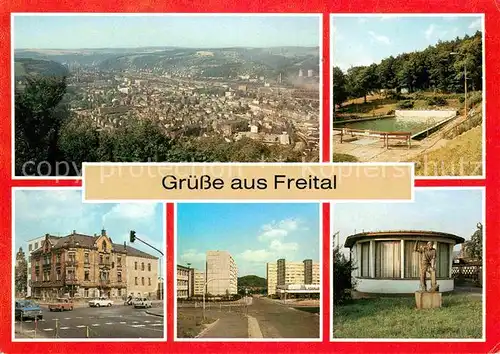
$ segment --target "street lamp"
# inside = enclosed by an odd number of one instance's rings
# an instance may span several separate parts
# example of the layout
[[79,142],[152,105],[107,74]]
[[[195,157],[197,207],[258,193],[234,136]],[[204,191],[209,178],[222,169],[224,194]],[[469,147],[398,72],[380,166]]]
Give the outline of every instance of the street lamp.
[[207,288],[208,283],[209,283],[215,280],[231,280],[231,278],[212,278],[207,280],[206,280],[204,284],[203,293],[203,320],[205,320],[205,296]]
[[[464,95],[465,93],[464,102],[464,107],[465,119],[467,119],[467,63],[464,57]],[[456,55],[460,56],[461,54],[457,52],[451,52],[448,54],[452,55]]]

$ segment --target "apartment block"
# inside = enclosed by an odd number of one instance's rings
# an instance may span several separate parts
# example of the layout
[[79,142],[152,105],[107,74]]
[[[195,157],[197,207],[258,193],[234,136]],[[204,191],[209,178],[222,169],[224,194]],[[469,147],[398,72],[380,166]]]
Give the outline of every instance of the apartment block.
[[198,270],[194,270],[194,288],[193,295],[198,296],[199,296],[203,295],[204,287],[206,279],[205,273],[206,272]]
[[286,286],[291,284],[298,285],[320,285],[320,280],[319,263],[314,262],[310,259],[307,259],[301,262],[286,261],[285,259],[280,259],[275,262],[269,262],[266,266],[268,293],[268,295],[276,295],[278,286]]
[[185,299],[191,297],[193,291],[191,286],[193,274],[194,269],[180,265],[177,265],[177,271],[176,269],[177,277],[177,298]]
[[207,293],[211,295],[220,296],[231,294],[237,294],[237,282],[238,272],[236,263],[231,255],[226,251],[207,251],[206,256],[206,269]]
[[266,266],[267,289],[268,296],[269,295],[275,295],[276,293],[277,279],[277,263],[275,262],[268,262]]

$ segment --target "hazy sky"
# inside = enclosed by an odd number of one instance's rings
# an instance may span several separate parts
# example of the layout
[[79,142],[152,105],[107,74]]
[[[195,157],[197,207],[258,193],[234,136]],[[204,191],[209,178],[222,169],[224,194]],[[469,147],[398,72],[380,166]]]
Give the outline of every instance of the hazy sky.
[[460,17],[442,16],[430,16],[401,17],[393,16],[365,16],[331,17],[331,37],[333,53],[333,65],[339,67],[345,71],[351,66],[369,65],[373,63],[378,63],[383,59],[392,55],[396,56],[402,53],[425,49],[430,45],[435,45],[440,40],[449,40],[462,37],[466,34],[472,35],[478,30],[482,29],[482,18],[476,15]]
[[88,15],[68,16],[53,15],[47,16],[22,16],[16,15],[13,20],[15,48],[60,49],[162,46],[201,47],[227,47],[231,46],[260,47],[285,46],[319,46],[320,40],[319,24],[320,20],[319,16],[262,16],[176,16],[172,15],[154,16],[147,15],[137,16],[92,16]]
[[479,221],[484,224],[483,205],[483,190],[463,188],[457,189],[436,189],[427,187],[427,188],[415,188],[415,201],[407,203],[340,203],[332,206],[332,235],[339,230],[339,242],[342,246],[347,236],[361,232],[395,230],[425,230],[446,232],[454,234],[468,240],[476,230],[476,226]]
[[266,278],[266,263],[275,261],[280,258],[284,258],[290,261],[302,261],[309,258],[319,262],[320,243],[319,216],[320,209],[318,204],[281,203],[261,204],[177,204],[177,263],[183,265],[189,262],[192,267],[202,270],[205,268],[206,250],[226,250],[232,255],[236,262],[238,269],[238,276],[256,275]]
[[[166,218],[162,204],[131,204],[127,203],[113,204],[82,204],[82,195],[80,190],[64,188],[48,190],[27,189],[15,191],[14,199],[15,203],[15,235],[14,235],[16,250],[22,246],[26,253],[27,246],[26,242],[32,239],[43,236],[48,233],[57,236],[68,236],[74,229],[78,233],[89,235],[99,234],[104,227],[114,243],[121,244],[125,241],[129,244],[130,230],[135,230],[138,237],[165,252],[166,239],[163,227]],[[137,241],[130,246],[160,258],[160,253]]]

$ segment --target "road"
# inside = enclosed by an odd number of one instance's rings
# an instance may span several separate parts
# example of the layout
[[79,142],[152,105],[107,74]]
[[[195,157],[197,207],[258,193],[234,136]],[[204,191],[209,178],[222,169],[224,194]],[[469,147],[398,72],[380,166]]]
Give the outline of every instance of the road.
[[[164,338],[164,317],[149,314],[143,309],[136,309],[131,306],[118,305],[110,307],[92,308],[88,307],[76,308],[72,311],[58,312],[51,312],[47,309],[43,309],[43,319],[37,321],[36,338],[86,338],[88,328],[89,338]],[[26,320],[21,323],[16,319],[15,326],[16,337],[35,337],[35,322],[31,320]],[[152,307],[157,312],[158,308]]]
[[307,338],[320,338],[320,315],[296,309],[269,299],[265,298],[254,297],[252,305],[248,306],[248,313],[244,310],[238,311],[228,312],[212,310],[210,314],[213,317],[217,316],[218,320],[204,332],[200,336],[200,338]]

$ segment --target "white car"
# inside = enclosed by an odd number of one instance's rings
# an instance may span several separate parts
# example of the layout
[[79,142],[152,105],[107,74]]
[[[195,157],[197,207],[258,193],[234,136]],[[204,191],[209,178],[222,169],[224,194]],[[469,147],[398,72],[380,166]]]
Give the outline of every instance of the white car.
[[113,305],[113,301],[109,299],[102,297],[100,298],[94,299],[89,301],[89,306],[92,307],[109,307]]
[[152,306],[152,302],[146,298],[136,298],[133,303],[135,308],[151,308]]

